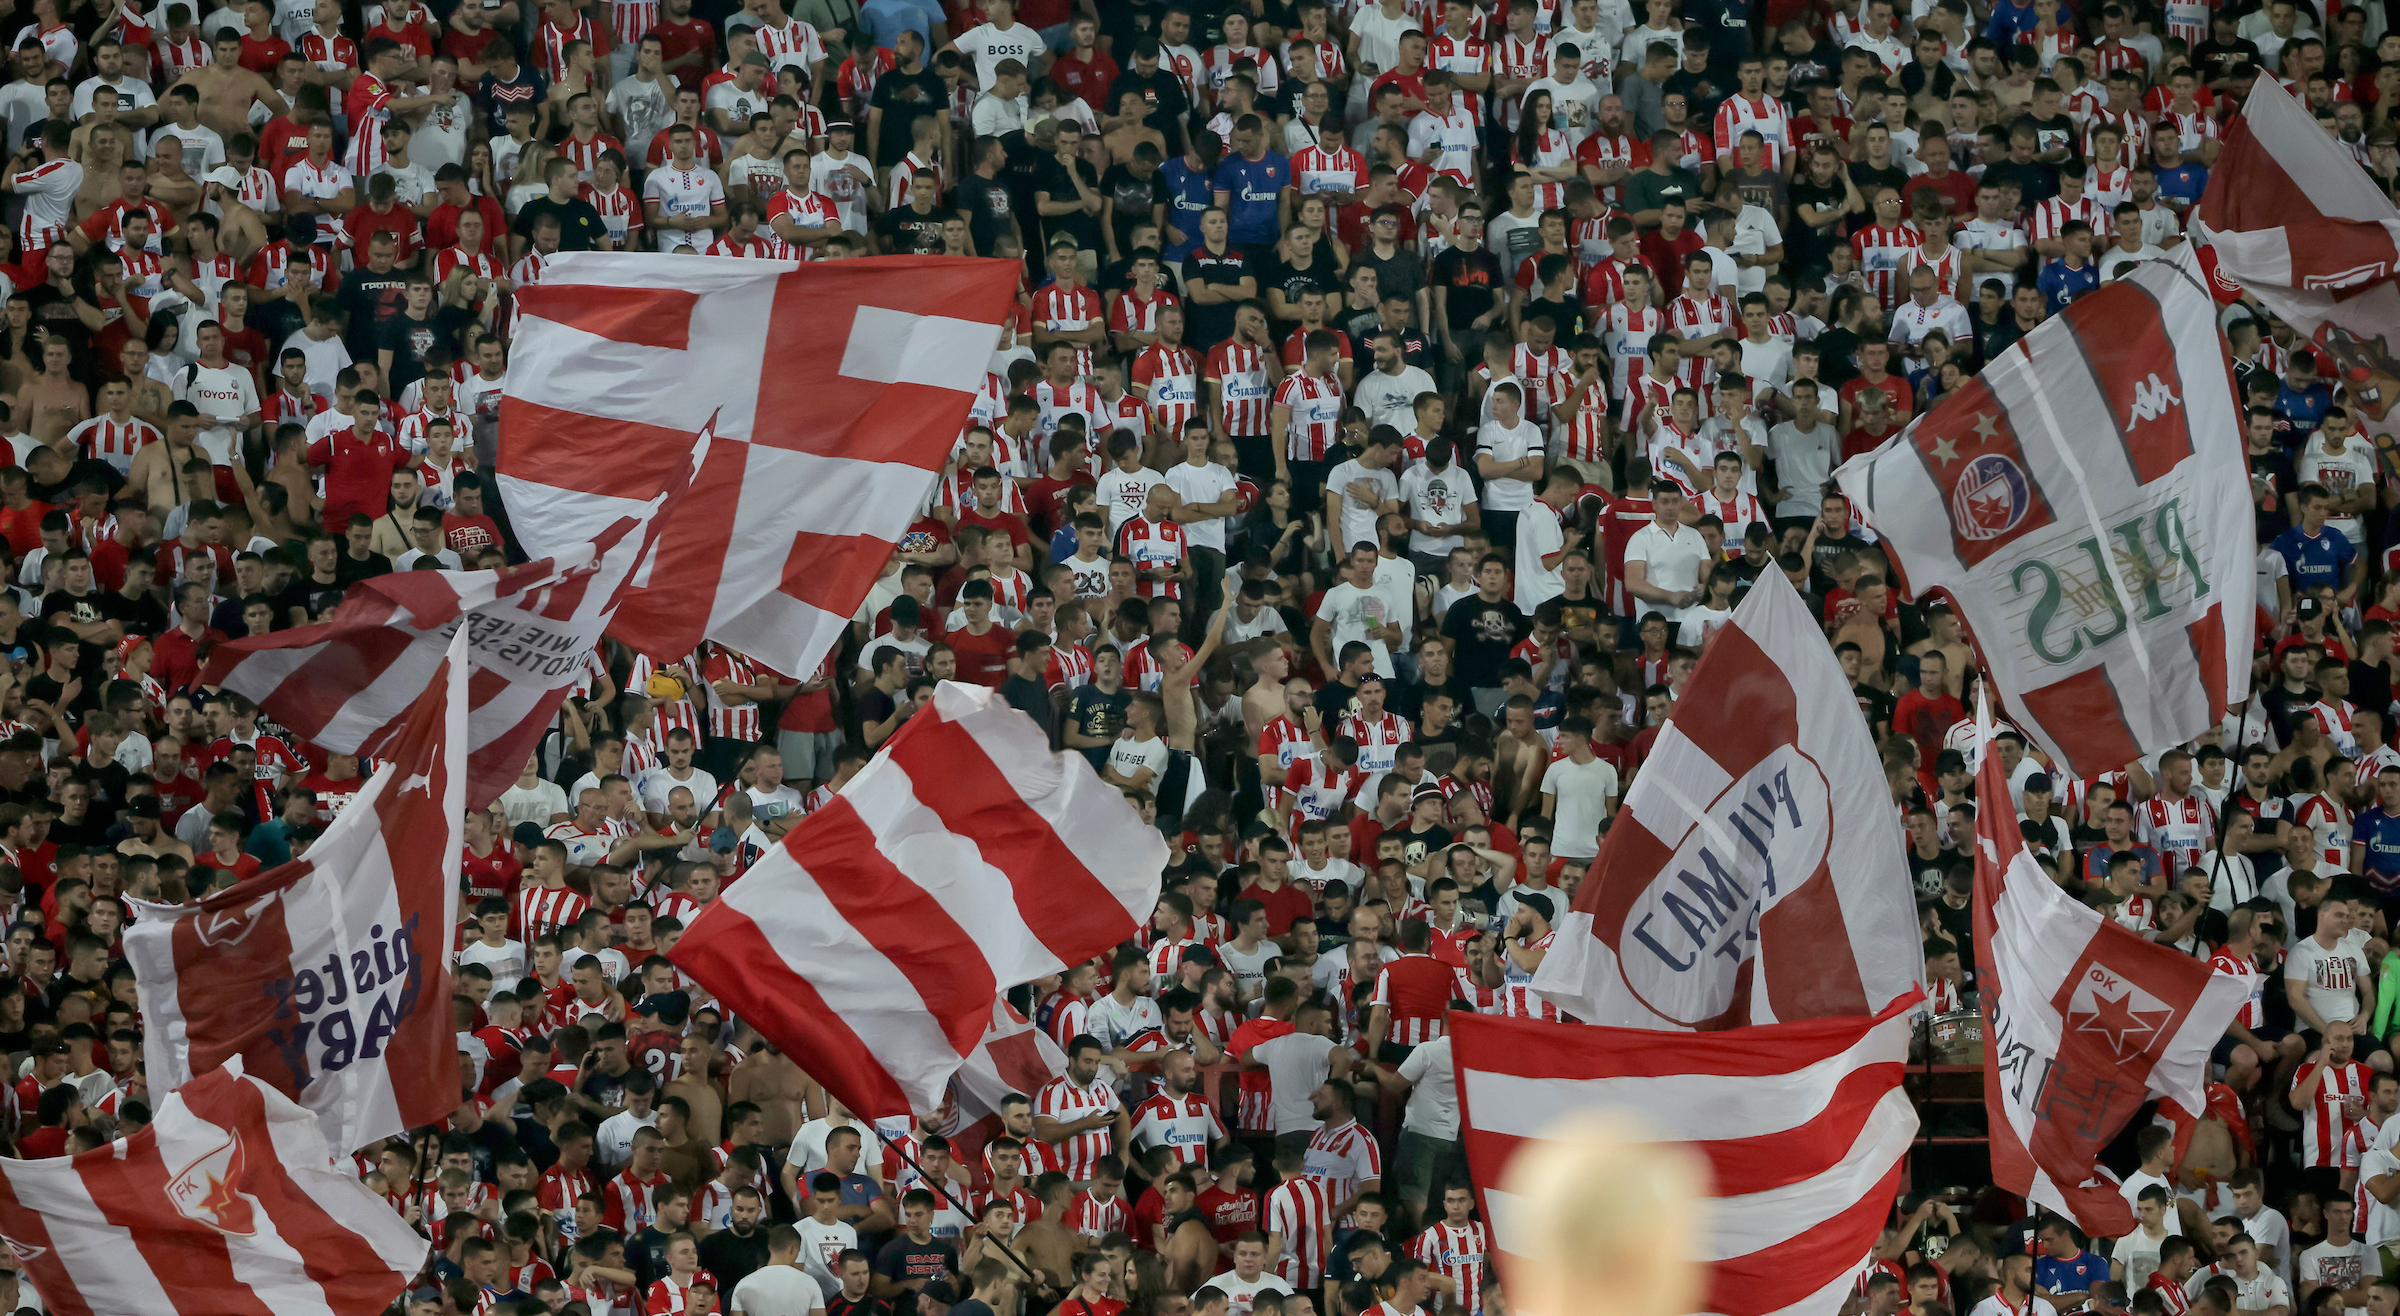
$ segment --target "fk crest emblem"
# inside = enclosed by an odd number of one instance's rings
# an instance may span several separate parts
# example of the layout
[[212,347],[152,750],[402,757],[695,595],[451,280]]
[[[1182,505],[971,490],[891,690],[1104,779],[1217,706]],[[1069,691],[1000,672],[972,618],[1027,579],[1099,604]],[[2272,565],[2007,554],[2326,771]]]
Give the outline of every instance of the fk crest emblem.
[[247,1170],[245,1145],[239,1134],[229,1132],[225,1141],[196,1159],[170,1180],[166,1188],[170,1199],[183,1216],[230,1236],[247,1237],[255,1233],[254,1200],[240,1191]]

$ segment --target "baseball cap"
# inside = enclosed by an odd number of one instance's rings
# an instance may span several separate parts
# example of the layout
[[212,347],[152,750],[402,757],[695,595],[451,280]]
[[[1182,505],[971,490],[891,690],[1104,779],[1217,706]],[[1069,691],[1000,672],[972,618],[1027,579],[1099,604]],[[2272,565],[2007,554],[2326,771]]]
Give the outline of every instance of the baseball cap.
[[2026,779],[2023,789],[2028,792],[2037,791],[2048,793],[2055,788],[2050,774],[2037,771]]
[[220,165],[206,175],[204,181],[238,189],[245,182],[243,173],[228,165]]
[[148,637],[139,634],[122,637],[115,647],[116,656],[120,665],[129,659],[135,651],[149,642]]
[[2315,597],[2304,597],[2297,602],[2297,616],[2303,618],[2313,618],[2322,614],[2323,608],[2322,600]]
[[709,846],[712,851],[718,853],[730,853],[737,847],[738,839],[731,828],[720,826],[712,831],[709,838]]

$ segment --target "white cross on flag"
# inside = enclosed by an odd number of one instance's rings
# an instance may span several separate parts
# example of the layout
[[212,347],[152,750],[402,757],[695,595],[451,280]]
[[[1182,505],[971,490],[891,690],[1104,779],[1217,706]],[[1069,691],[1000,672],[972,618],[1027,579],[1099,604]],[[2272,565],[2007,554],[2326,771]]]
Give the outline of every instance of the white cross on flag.
[[336,1167],[315,1118],[268,1085],[244,1074],[237,1058],[160,1100],[154,1122],[124,1140],[70,1157],[0,1160],[0,1235],[48,1312],[69,1316],[138,1312],[220,1316],[375,1316],[404,1289],[426,1260],[428,1243],[355,1176]]
[[1836,476],[1894,555],[1894,569],[1917,596],[1944,590],[1970,631],[1998,693],[2066,775],[2086,779],[2199,735],[2248,693],[2254,617],[2251,582],[2256,545],[2240,419],[2213,299],[2194,270],[2154,260],[2051,317],[1895,438],[1842,466]]
[[[2137,1221],[2115,1182],[2094,1172],[2095,1157],[2152,1095],[2198,1111],[2213,1047],[2246,1001],[2242,980],[2213,971],[2207,963],[2138,935],[2064,892],[2027,852],[2014,816],[2004,809],[1979,813],[1973,916],[1980,1007],[1985,1023],[1985,1083],[1994,1182],[2034,1203],[2068,1214],[2088,1235],[2122,1237]],[[2004,800],[2009,785],[1998,754],[1984,754],[1978,781],[1979,798]]]
[[520,290],[521,319],[501,410],[497,472],[515,532],[530,554],[552,554],[586,540],[661,491],[705,428],[712,432],[690,496],[666,518],[650,573],[621,605],[613,632],[651,654],[688,653],[705,636],[788,673],[812,671],[873,584],[951,452],[1014,303],[1022,266],[993,258],[906,257],[806,263],[646,254],[572,253],[552,258],[539,285]]
[[402,720],[405,730],[381,766],[302,857],[254,876],[191,906],[140,903],[123,939],[145,1022],[146,1071],[154,1092],[164,1092],[234,1062],[316,1114],[326,1142],[345,1151],[438,1119],[456,1108],[460,1090],[449,971],[453,930],[458,922],[467,754],[469,641],[462,627]]
[[1709,697],[1685,702],[1661,733],[1533,980],[1533,989],[1585,1023],[1676,1030],[1703,1030],[1835,1016],[1863,1017],[1919,984],[1921,941],[1900,849],[1887,843],[1892,808],[1872,741],[1843,675],[1797,592],[1777,573],[1765,573],[1712,642],[1691,679]]

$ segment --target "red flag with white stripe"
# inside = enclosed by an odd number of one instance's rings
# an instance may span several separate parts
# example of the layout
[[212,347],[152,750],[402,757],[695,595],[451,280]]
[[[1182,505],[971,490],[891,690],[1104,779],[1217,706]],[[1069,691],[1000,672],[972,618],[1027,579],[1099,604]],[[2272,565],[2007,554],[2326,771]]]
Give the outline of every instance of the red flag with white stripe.
[[959,1117],[960,1130],[951,1136],[955,1159],[973,1165],[978,1151],[1001,1132],[1000,1103],[1012,1093],[1029,1097],[1066,1072],[1066,1057],[1056,1042],[1003,998],[994,1001],[990,1025],[980,1043],[964,1062],[951,1082]]
[[153,1092],[166,1092],[230,1063],[315,1113],[326,1143],[347,1150],[440,1119],[457,1107],[460,1089],[449,971],[452,931],[458,920],[465,792],[469,640],[461,627],[385,755],[387,760],[302,856],[188,906],[136,905],[140,917],[123,935],[145,1022],[146,1069]]
[[1833,1016],[1863,1017],[1920,982],[1921,940],[1900,848],[1890,843],[1891,805],[1877,754],[1846,681],[1799,594],[1777,573],[1766,573],[1714,639],[1692,676],[1692,688],[1706,693],[1679,706],[1630,789],[1533,982],[1534,990],[1585,1023],[1677,1030],[1714,1029]]
[[[2114,1180],[2095,1173],[2095,1158],[2152,1095],[2200,1110],[2212,1049],[2247,998],[2242,982],[2188,955],[2141,937],[2066,893],[2034,861],[2009,810],[1979,812],[1973,917],[1980,1008],[1985,1024],[1985,1086],[1995,1184],[2073,1218],[2080,1229],[2096,1237],[2122,1237],[2137,1221]],[[1978,776],[1978,798],[2006,800],[2008,785],[1998,754],[1985,754]]]
[[2055,314],[1886,444],[1841,466],[1836,477],[1876,528],[1913,593],[1946,592],[1969,628],[1998,694],[2067,777],[2089,778],[2200,734],[2248,693],[2254,619],[2250,585],[2256,548],[2241,423],[2213,298],[2193,271],[2152,261]]
[[540,284],[522,291],[496,467],[515,531],[530,553],[559,554],[659,492],[662,471],[714,424],[689,502],[665,520],[655,565],[621,609],[615,634],[653,655],[689,653],[705,635],[786,673],[812,671],[840,635],[925,499],[963,427],[1023,273],[1012,260],[902,257],[809,263],[642,254],[574,253],[550,258]]
[[57,1316],[106,1316],[133,1312],[190,1316],[372,1316],[401,1292],[427,1259],[428,1244],[353,1175],[339,1170],[313,1116],[242,1070],[235,1060],[161,1099],[153,1122],[127,1139],[71,1157],[0,1161],[0,1232],[45,1310]]
[[669,957],[857,1113],[869,1118],[933,1110],[950,1081],[991,1030],[999,993],[1102,953],[1131,937],[1155,905],[1167,856],[1165,840],[1075,753],[1053,753],[1040,727],[989,689],[947,681],[840,793],[809,816],[698,915]]
[[1707,1229],[1689,1242],[1695,1258],[1709,1266],[1708,1294],[1699,1310],[1724,1316],[1830,1316],[1842,1306],[1890,1214],[1902,1162],[1919,1125],[1914,1109],[1901,1087],[1913,1011],[1923,996],[1913,989],[1874,1017],[1826,1018],[1698,1034],[1560,1024],[1485,1015],[1454,1015],[1452,1047],[1465,1152],[1504,1275],[1526,1260],[1511,1245],[1525,1236],[1524,1213],[1537,1207],[1499,1188],[1509,1156],[1540,1153],[1543,1133],[1571,1112],[1621,1110],[1660,1141],[1685,1144],[1704,1158],[1714,1172]]
[[417,571],[393,573],[359,582],[327,621],[215,645],[202,680],[247,695],[280,724],[332,752],[380,758],[407,728],[410,711],[444,661],[453,631],[464,630],[472,641],[466,801],[483,808],[514,784],[566,697],[598,670],[597,646],[611,619],[621,584],[637,569],[650,543],[651,506],[636,505],[632,514],[551,558],[494,572]]

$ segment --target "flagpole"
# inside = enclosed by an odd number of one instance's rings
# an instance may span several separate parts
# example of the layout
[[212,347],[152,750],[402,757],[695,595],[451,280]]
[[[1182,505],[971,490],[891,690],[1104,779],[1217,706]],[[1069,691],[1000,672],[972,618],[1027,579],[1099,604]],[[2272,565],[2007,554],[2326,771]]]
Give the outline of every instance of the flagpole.
[[[2237,777],[2241,770],[2242,755],[2246,747],[2247,726],[2250,710],[2258,703],[2258,690],[2254,682],[2237,724],[2236,742],[2232,754],[2233,767],[2228,777],[2226,805],[2219,809],[2211,868],[2212,904],[2216,885],[2222,879],[2225,865],[2224,842],[2229,829]],[[2176,886],[2175,875],[2169,875],[2167,886],[2171,892]]]
[[[928,1186],[954,1209],[971,1221],[976,1218],[967,1205],[951,1194],[946,1183],[925,1171],[920,1163],[897,1141],[887,1134],[871,1119],[867,1124],[887,1149],[898,1156],[919,1174]],[[995,1246],[1037,1287],[1046,1287],[1038,1273],[1004,1242],[996,1242]]]

